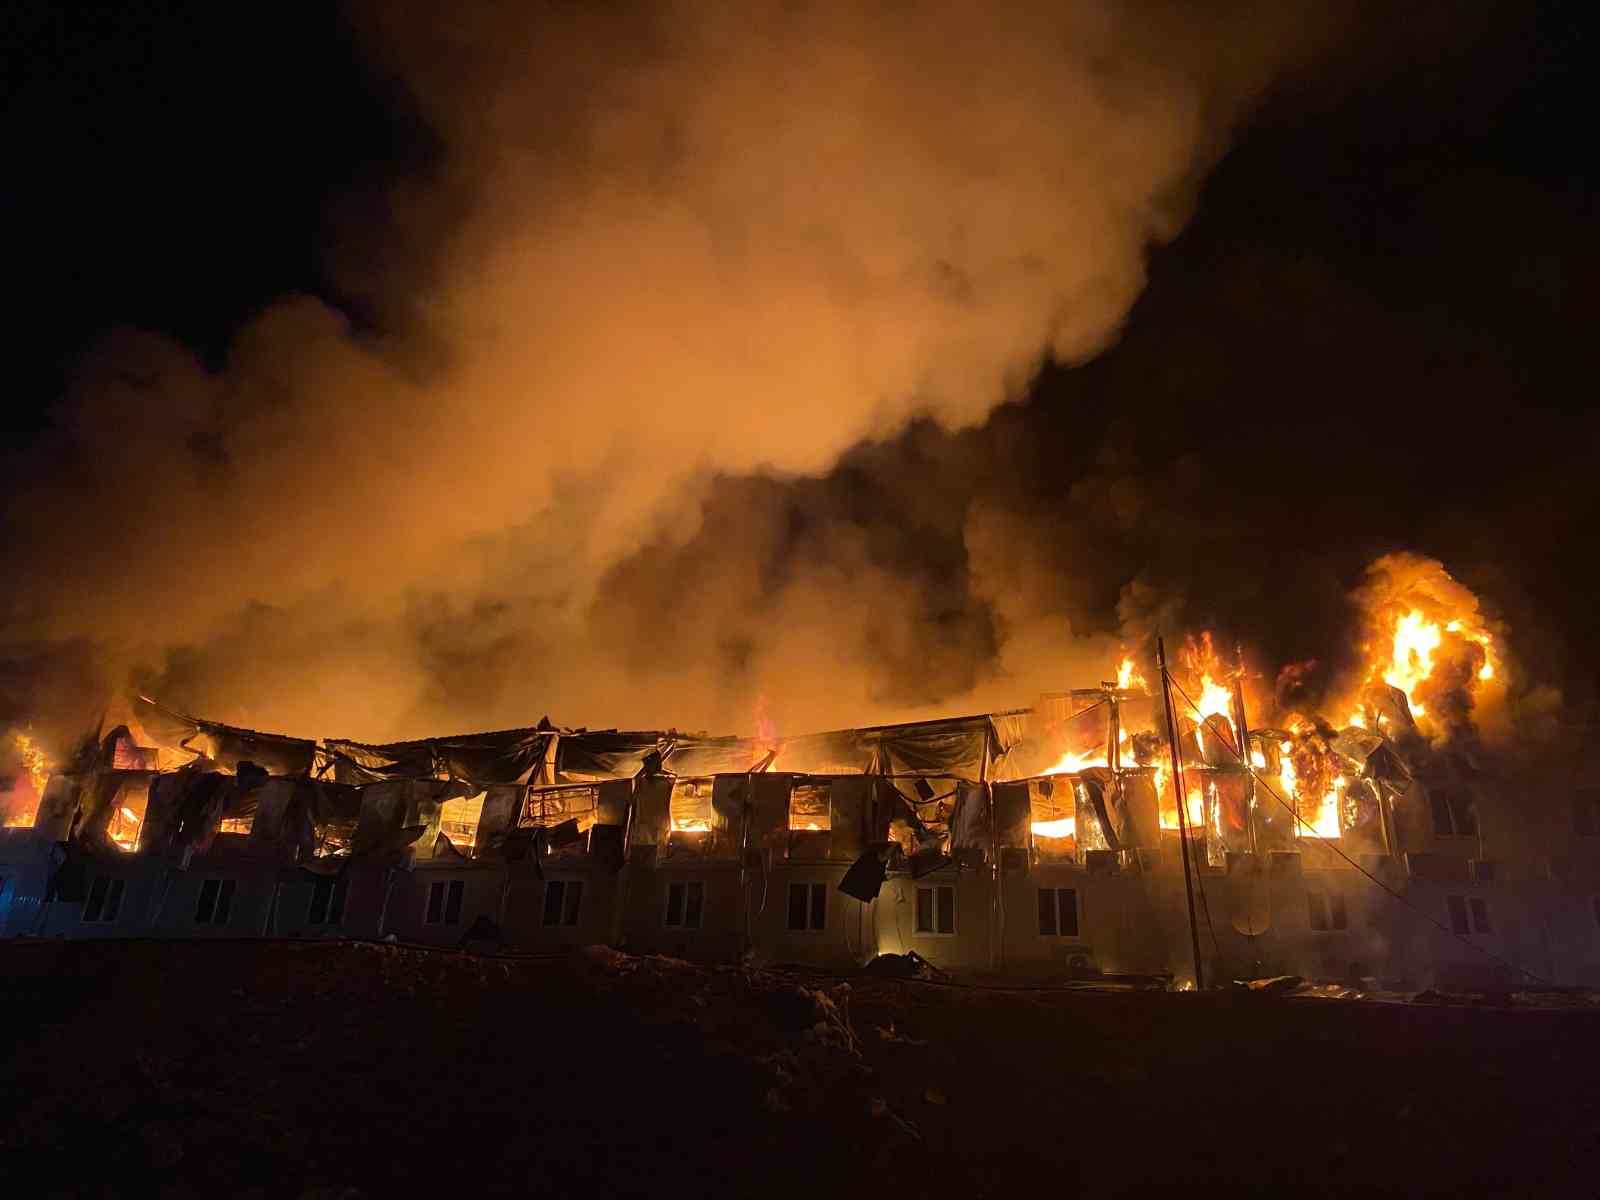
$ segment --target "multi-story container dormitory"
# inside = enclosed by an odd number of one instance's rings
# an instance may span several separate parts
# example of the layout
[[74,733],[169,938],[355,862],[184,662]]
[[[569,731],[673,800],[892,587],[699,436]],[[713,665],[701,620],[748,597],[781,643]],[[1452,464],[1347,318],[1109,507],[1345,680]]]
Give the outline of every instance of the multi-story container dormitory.
[[[1192,973],[1188,915],[1170,770],[1150,758],[1151,737],[1128,733],[1148,699],[1107,688],[1044,698],[1034,709],[760,741],[648,732],[535,728],[379,746],[297,740],[209,723],[140,703],[135,724],[107,733],[94,760],[52,777],[30,816],[12,811],[0,836],[0,932],[7,936],[360,937],[455,945],[481,938],[523,948],[592,942],[690,956],[740,955],[843,969],[911,949],[939,967],[1025,974]],[[1250,735],[1258,770],[1246,772],[1194,723],[1181,720],[1201,943],[1213,977],[1290,973],[1321,979],[1377,978],[1384,986],[1505,987],[1517,982],[1509,962],[1557,984],[1600,985],[1600,780],[1563,767],[1548,779],[1411,778],[1373,737],[1340,761],[1365,802],[1340,804],[1334,822],[1302,820],[1269,791],[1276,750],[1270,732]]]

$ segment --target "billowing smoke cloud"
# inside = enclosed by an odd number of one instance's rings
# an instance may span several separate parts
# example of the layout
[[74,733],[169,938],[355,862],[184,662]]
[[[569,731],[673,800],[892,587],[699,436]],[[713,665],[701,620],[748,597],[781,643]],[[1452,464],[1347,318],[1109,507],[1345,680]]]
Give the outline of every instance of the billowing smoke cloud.
[[1198,611],[1171,591],[1185,564],[1163,558],[1148,513],[1163,504],[1112,442],[1064,500],[1036,495],[1052,468],[991,413],[1020,395],[1045,362],[1084,363],[1113,340],[1144,285],[1147,252],[1184,225],[1200,179],[1253,99],[1327,32],[1294,4],[1076,3],[1006,5],[758,4],[374,6],[358,21],[376,59],[405,82],[439,141],[434,163],[386,193],[381,222],[364,203],[330,258],[341,289],[368,315],[360,326],[315,298],[286,297],[241,331],[218,371],[170,340],[132,332],[99,349],[63,405],[56,437],[13,471],[7,518],[9,673],[26,684],[76,645],[75,670],[115,687],[128,677],[206,716],[290,732],[382,738],[537,720],[745,728],[762,693],[789,727],[893,718],[956,702],[1014,704],[1175,615]]

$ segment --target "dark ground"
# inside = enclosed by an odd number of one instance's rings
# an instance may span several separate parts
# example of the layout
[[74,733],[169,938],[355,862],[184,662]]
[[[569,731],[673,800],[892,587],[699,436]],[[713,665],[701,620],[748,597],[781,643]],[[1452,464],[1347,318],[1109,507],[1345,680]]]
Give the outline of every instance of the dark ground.
[[62,942],[0,944],[5,1006],[0,1065],[0,1179],[38,1182],[12,1195],[751,1195],[997,1196],[1038,1181],[1060,1196],[1183,1188],[1186,1194],[1596,1195],[1600,1115],[1600,1010],[1580,998],[1562,1007],[1508,1009],[1230,994],[993,990],[878,979],[837,980],[590,951],[561,958],[516,961],[358,944]]

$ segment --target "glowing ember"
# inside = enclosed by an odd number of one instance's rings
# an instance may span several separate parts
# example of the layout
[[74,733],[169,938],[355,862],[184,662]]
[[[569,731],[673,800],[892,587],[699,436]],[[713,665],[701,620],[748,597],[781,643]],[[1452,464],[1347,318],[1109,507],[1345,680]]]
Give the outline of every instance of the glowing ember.
[[676,832],[709,832],[711,827],[708,821],[702,819],[688,818],[673,818],[672,829]]

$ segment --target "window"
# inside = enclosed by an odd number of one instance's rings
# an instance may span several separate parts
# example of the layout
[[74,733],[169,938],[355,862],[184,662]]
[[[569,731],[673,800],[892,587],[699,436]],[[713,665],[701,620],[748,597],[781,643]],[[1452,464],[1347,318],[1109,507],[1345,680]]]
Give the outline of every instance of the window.
[[585,831],[594,824],[600,788],[594,785],[575,785],[531,790],[527,793],[519,823],[520,827],[545,827],[557,825],[569,820],[577,820],[579,829]]
[[687,833],[709,832],[712,828],[713,808],[712,802],[713,779],[679,779],[675,781],[669,800],[669,812],[671,831]]
[[430,884],[425,920],[425,924],[459,925],[464,891],[464,881],[459,880],[435,881]]
[[696,882],[670,882],[667,891],[667,901],[664,925],[675,928],[698,929],[702,927],[704,899],[704,883]]
[[1472,932],[1483,934],[1491,932],[1491,926],[1486,902],[1483,898],[1474,897],[1470,899],[1460,896],[1451,896],[1447,898],[1452,931],[1458,935],[1466,935]]
[[486,793],[481,792],[473,796],[452,798],[441,804],[439,830],[461,854],[470,856],[475,845]]
[[342,920],[347,890],[347,880],[342,877],[318,879],[314,886],[308,913],[308,925],[338,926]]
[[112,810],[107,822],[106,834],[119,850],[131,853],[137,849],[147,809],[149,785],[147,780],[136,782],[126,782],[118,790],[112,802]]
[[794,831],[827,831],[831,829],[831,783],[823,782],[796,783],[791,790],[789,813],[789,830]]
[[1444,836],[1472,836],[1477,834],[1476,817],[1470,797],[1448,789],[1429,788],[1429,795],[1436,835]]
[[1031,829],[1036,845],[1042,839],[1053,844],[1043,848],[1065,857],[1071,857],[1076,851],[1076,790],[1070,780],[1047,777],[1028,781]]
[[1343,930],[1348,927],[1348,918],[1345,897],[1338,893],[1327,894],[1308,892],[1307,897],[1309,925],[1313,931],[1332,931]]
[[1474,931],[1481,934],[1491,932],[1491,928],[1488,915],[1486,901],[1481,898],[1470,898],[1469,904]]
[[222,834],[229,834],[248,835],[251,831],[253,824],[253,815],[251,816],[238,816],[225,818],[220,822],[218,832]]
[[953,935],[955,931],[955,888],[951,886],[917,887],[915,931],[919,934],[942,935]]
[[[85,923],[111,923],[117,919],[124,892],[124,880],[102,877],[94,878],[85,901],[82,918]],[[3,891],[3,881],[0,881],[0,891]]]
[[1053,936],[1078,937],[1079,926],[1076,893],[1075,889],[1039,888],[1038,895],[1039,932],[1041,936]]
[[579,923],[584,882],[573,880],[566,881],[552,880],[545,884],[542,924],[546,926],[575,926]]
[[1574,795],[1574,820],[1576,833],[1583,836],[1591,836],[1600,835],[1600,789],[1588,788],[1577,790]]
[[792,931],[823,931],[826,927],[827,885],[822,883],[790,883],[788,894],[788,929]]
[[195,913],[195,924],[227,925],[231,912],[231,906],[236,886],[236,880],[207,879],[202,883]]

